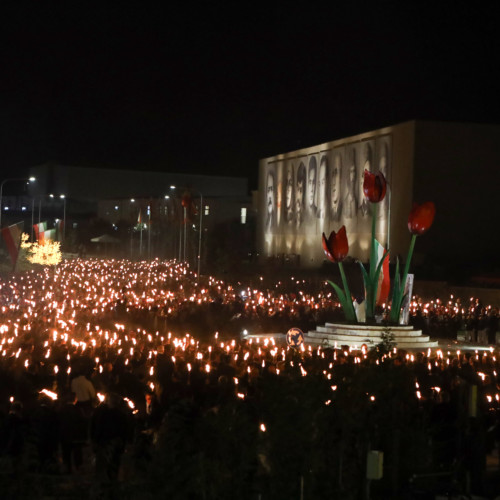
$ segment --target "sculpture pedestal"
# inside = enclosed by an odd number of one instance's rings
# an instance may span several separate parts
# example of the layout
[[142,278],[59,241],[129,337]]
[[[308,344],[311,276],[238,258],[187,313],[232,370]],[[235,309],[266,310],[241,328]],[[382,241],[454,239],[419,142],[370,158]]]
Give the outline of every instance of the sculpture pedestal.
[[306,333],[304,340],[308,343],[339,348],[343,345],[360,348],[365,343],[369,350],[382,341],[382,334],[389,329],[394,336],[394,341],[398,348],[407,349],[422,349],[438,347],[438,341],[431,341],[429,336],[424,336],[421,330],[416,330],[411,326],[397,326],[369,325],[361,324],[353,325],[338,323],[327,323],[323,326],[317,326],[316,330]]

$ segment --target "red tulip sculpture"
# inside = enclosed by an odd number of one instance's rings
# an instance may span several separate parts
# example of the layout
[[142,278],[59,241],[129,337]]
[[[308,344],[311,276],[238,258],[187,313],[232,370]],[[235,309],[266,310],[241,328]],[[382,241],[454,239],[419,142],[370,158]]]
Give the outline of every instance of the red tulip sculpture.
[[[379,284],[382,270],[389,256],[389,252],[386,248],[381,256],[379,256],[376,238],[377,205],[384,199],[387,189],[387,182],[382,172],[374,173],[365,170],[363,188],[365,197],[372,203],[373,209],[371,244],[369,267],[368,271],[360,261],[365,290],[365,304],[366,322],[374,322]],[[398,325],[401,308],[404,298],[404,291],[410,264],[417,236],[425,233],[432,225],[435,214],[435,207],[433,202],[427,202],[421,205],[414,204],[408,219],[408,227],[412,237],[402,277],[400,277],[399,266],[399,260],[396,264],[395,276],[393,282],[392,302],[389,322]],[[343,284],[343,289],[331,281],[328,281],[335,290],[340,301],[347,321],[352,322],[357,322],[355,310],[342,263],[348,253],[349,248],[345,226],[342,226],[337,233],[333,230],[328,239],[323,232],[322,239],[323,248],[328,259],[333,262],[338,264]],[[387,298],[389,288],[388,269],[382,280],[381,295],[385,293]]]
[[435,215],[435,206],[433,202],[426,202],[421,205],[414,203],[408,219],[408,228],[412,236],[403,274],[401,279],[399,275],[399,261],[397,262],[393,287],[393,291],[390,318],[391,323],[398,324],[401,308],[404,298],[404,292],[410,264],[417,236],[424,234],[432,225]]
[[363,277],[365,289],[365,302],[366,320],[370,322],[374,320],[380,274],[385,260],[389,257],[389,252],[385,250],[381,259],[378,258],[377,246],[375,234],[376,230],[377,210],[378,203],[382,202],[386,194],[387,186],[386,179],[381,172],[375,173],[365,170],[364,175],[363,189],[365,197],[372,203],[373,209],[370,260],[369,270],[367,271],[364,266],[360,261],[360,265]]
[[347,256],[349,248],[345,226],[342,226],[338,232],[332,231],[328,239],[323,232],[322,239],[322,243],[325,254],[330,261],[338,264],[344,288],[344,291],[336,284],[329,280],[329,282],[336,292],[341,304],[347,321],[356,322],[356,316],[351,295],[343,267],[342,262]]

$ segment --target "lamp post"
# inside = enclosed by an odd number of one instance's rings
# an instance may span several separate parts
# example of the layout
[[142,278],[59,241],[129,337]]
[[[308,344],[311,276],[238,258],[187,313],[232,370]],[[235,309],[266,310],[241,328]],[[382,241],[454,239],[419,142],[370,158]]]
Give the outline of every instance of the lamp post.
[[28,177],[30,178],[18,178],[4,179],[0,184],[0,227],[1,229],[2,219],[2,205],[3,187],[5,183],[10,182],[35,182],[37,178],[33,177]]
[[64,194],[62,194],[61,193],[60,198],[63,199],[63,243],[65,242],[66,224],[66,198]]
[[[170,195],[166,194],[168,195],[164,195],[164,213],[166,224],[165,222],[165,227],[168,228],[170,227],[169,222],[169,208],[168,204],[170,199]],[[169,242],[167,237],[165,240],[164,255],[169,257],[170,253],[170,247],[172,247],[168,244]],[[166,230],[162,233],[166,234]],[[174,250],[175,248],[175,241],[174,243]]]
[[[198,194],[200,198],[200,205],[199,209],[200,213],[199,224],[199,231],[198,246],[197,267],[197,271],[198,277],[200,276],[201,258],[201,252],[202,232],[203,210],[203,196],[200,190],[193,190]],[[175,189],[177,186],[170,186],[170,189]],[[184,251],[184,259],[185,257],[185,248]]]
[[[182,224],[180,224],[179,227],[179,263],[182,259]],[[170,188],[172,191],[176,189],[176,187],[175,185],[171,185]]]
[[[131,236],[130,243],[131,261],[133,258],[133,239],[134,229],[134,225],[132,225],[131,228],[130,232]],[[135,213],[132,208],[133,215],[132,216],[132,222],[134,219]],[[133,203],[135,203],[135,199],[133,198],[131,198],[130,202]]]
[[199,231],[198,252],[198,267],[197,272],[198,276],[198,280],[200,279],[200,275],[201,255],[201,250],[202,228],[202,219],[204,207],[203,206],[203,196],[201,192],[199,190],[200,202],[200,206],[199,210],[200,210]]
[[[59,197],[59,198],[63,200],[63,236],[62,241],[64,244],[65,239],[66,219],[66,198],[64,194],[60,194]],[[54,197],[53,193],[48,196],[53,199]]]

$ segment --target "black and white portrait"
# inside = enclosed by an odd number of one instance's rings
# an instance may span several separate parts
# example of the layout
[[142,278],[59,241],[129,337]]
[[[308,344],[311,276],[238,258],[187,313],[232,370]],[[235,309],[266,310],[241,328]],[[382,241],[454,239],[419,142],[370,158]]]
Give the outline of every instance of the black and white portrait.
[[342,213],[341,187],[342,171],[342,151],[335,151],[334,154],[330,180],[330,220],[336,222],[340,221]]
[[318,180],[317,189],[318,193],[317,200],[317,212],[316,214],[318,219],[324,220],[328,207],[328,203],[329,169],[328,158],[327,154],[322,154],[320,160],[320,164],[318,172]]
[[293,164],[290,162],[286,164],[283,185],[283,191],[284,189],[283,198],[284,201],[283,206],[283,220],[285,225],[289,225],[293,224],[294,214],[294,175]]
[[317,209],[316,200],[317,178],[317,163],[316,156],[311,156],[309,159],[308,169],[307,186],[307,212],[308,218],[313,219],[316,215]]
[[276,177],[275,170],[270,166],[267,173],[266,192],[266,215],[265,226],[266,232],[270,232],[275,226],[276,218]]
[[345,219],[352,219],[357,216],[358,198],[357,199],[358,189],[358,181],[356,161],[356,151],[353,147],[348,154],[348,175],[346,185],[346,191],[343,200],[343,215]]
[[306,178],[306,168],[303,162],[301,161],[298,167],[297,171],[295,189],[295,215],[296,227],[300,227],[302,224],[304,219],[305,205]]

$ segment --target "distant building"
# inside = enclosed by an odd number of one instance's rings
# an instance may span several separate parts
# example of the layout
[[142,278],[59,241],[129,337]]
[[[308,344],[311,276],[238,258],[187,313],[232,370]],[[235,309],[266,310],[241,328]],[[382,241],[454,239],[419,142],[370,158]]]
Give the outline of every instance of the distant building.
[[78,167],[53,164],[47,164],[31,168],[28,175],[36,177],[36,182],[30,184],[27,193],[20,196],[9,196],[4,192],[2,203],[3,225],[25,219],[25,231],[29,233],[32,223],[47,221],[50,228],[65,215],[67,232],[80,233],[77,240],[86,244],[92,233],[87,231],[84,235],[80,230],[81,226],[88,226],[89,220],[97,220],[109,224],[111,233],[124,239],[119,252],[122,257],[136,256],[139,250],[140,228],[138,224],[139,212],[142,219],[142,256],[180,257],[195,261],[198,253],[199,227],[202,223],[203,252],[207,253],[211,228],[237,220],[239,224],[247,224],[253,215],[251,198],[248,192],[248,183],[246,178],[125,170]]
[[387,198],[378,208],[377,225],[377,238],[390,249],[392,256],[406,256],[410,238],[407,226],[407,219],[413,202],[433,201],[436,206],[435,222],[429,233],[417,241],[415,260],[420,261],[431,258],[440,263],[451,264],[461,261],[465,267],[470,262],[495,253],[498,240],[495,229],[496,200],[500,178],[500,126],[460,123],[411,121],[263,159],[259,166],[259,187],[257,239],[258,252],[265,257],[280,257],[300,256],[301,266],[318,268],[325,259],[321,243],[321,232],[328,234],[345,224],[347,230],[351,257],[367,261],[371,231],[371,208],[364,201],[362,186],[364,169],[384,172],[389,183]]

